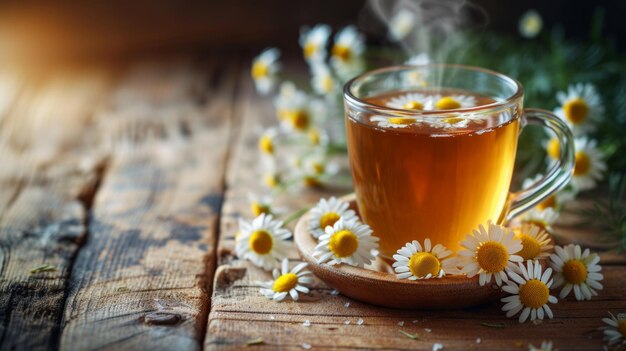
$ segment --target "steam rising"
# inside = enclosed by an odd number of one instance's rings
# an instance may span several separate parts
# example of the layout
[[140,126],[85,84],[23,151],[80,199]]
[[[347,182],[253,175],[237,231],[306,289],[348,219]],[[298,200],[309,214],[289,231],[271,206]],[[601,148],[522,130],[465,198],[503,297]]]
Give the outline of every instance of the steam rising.
[[[401,31],[406,31],[402,38],[398,38],[391,29],[391,38],[397,40],[409,57],[424,53],[428,54],[433,62],[456,62],[460,61],[459,55],[463,54],[463,48],[471,45],[463,31],[473,28],[484,28],[487,22],[487,17],[482,9],[464,0],[400,0],[396,1],[380,0],[369,0],[368,6],[372,13],[388,27],[392,25],[400,19]],[[407,30],[407,21],[411,17],[414,22],[411,29]]]

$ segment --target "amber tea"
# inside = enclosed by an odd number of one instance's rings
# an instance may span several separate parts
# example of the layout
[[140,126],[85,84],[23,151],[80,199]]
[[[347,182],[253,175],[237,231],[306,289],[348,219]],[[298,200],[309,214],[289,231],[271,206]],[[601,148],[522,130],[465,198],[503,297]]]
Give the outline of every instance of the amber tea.
[[[389,257],[406,243],[416,239],[422,240],[427,237],[435,243],[441,243],[454,250],[459,249],[462,238],[479,224],[491,220],[495,222],[500,219],[505,208],[514,165],[519,127],[518,116],[513,116],[502,124],[485,130],[486,120],[463,120],[458,117],[449,117],[441,121],[417,122],[411,118],[398,118],[381,122],[374,116],[369,116],[375,123],[369,123],[347,118],[347,132],[352,173],[360,211],[364,219],[381,239],[381,253]],[[422,92],[406,92],[376,96],[365,100],[373,104],[385,106],[395,99],[413,95],[444,103],[447,96],[460,96],[474,101],[474,105],[484,105],[492,103],[493,99],[465,91],[440,91],[441,97],[430,96]],[[404,98],[407,105],[425,103]]]

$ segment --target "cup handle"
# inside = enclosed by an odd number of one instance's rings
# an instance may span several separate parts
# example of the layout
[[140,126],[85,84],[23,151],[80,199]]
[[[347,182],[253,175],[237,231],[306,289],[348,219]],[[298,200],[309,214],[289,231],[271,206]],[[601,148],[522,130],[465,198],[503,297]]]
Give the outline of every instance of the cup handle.
[[572,176],[575,163],[575,155],[573,135],[567,125],[558,117],[550,112],[539,109],[525,109],[522,118],[523,127],[528,124],[535,125],[541,125],[551,130],[557,137],[560,146],[559,159],[553,164],[544,177],[528,188],[511,194],[509,209],[507,216],[508,221],[539,204],[542,201],[568,184]]

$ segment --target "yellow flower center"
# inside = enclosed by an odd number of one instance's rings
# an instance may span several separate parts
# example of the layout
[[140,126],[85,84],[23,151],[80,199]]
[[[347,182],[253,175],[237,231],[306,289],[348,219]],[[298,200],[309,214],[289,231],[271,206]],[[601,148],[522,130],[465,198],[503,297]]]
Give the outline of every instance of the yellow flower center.
[[436,105],[435,103],[435,108],[439,110],[442,110],[457,109],[461,107],[461,104],[456,100],[451,97],[447,96],[446,96],[437,101]]
[[272,288],[273,292],[288,292],[292,289],[296,287],[298,280],[297,274],[292,273],[287,273],[278,277],[275,281]]
[[548,302],[549,294],[549,289],[544,283],[539,280],[535,279],[531,279],[524,284],[519,287],[519,295],[521,303],[525,306],[536,309],[541,307]]
[[525,33],[536,33],[541,29],[542,23],[541,19],[537,16],[528,16],[530,17],[526,18],[523,24],[524,28]]
[[388,119],[389,123],[399,125],[408,125],[415,122],[415,119],[411,118],[401,117],[393,117]]
[[301,130],[305,130],[308,128],[309,124],[309,115],[304,111],[298,110],[300,111],[293,111],[289,113],[286,114],[286,116],[293,127],[294,129]]
[[337,257],[342,258],[350,256],[357,250],[358,246],[358,239],[355,234],[348,230],[341,230],[333,235],[330,239],[328,246],[329,250],[334,253]]
[[327,93],[332,91],[334,87],[334,83],[333,79],[329,76],[327,76],[323,78],[322,83],[322,87],[325,92],[327,92]]
[[411,101],[413,100],[409,101],[403,105],[403,108],[409,110],[422,110],[424,109],[424,105],[422,103],[415,101]]
[[541,252],[541,246],[539,242],[533,237],[524,233],[520,233],[515,236],[521,240],[523,246],[522,250],[516,253],[518,255],[522,257],[525,261],[533,259],[537,257]]
[[270,188],[274,188],[278,185],[279,181],[278,177],[276,175],[270,174],[266,174],[264,177],[264,182],[266,186]]
[[534,220],[529,220],[524,222],[538,227],[542,230],[547,231],[547,227],[550,225],[546,222],[541,220],[533,219]]
[[268,65],[263,62],[259,61],[254,63],[251,72],[252,77],[255,79],[263,78],[263,77],[267,76],[269,70]]
[[352,54],[352,52],[351,48],[343,45],[339,45],[337,44],[333,46],[332,51],[332,55],[342,60],[343,61],[347,61],[351,58]]
[[618,326],[617,328],[621,333],[622,335],[626,336],[626,319],[620,319],[618,322]]
[[463,121],[463,118],[457,117],[452,117],[450,118],[446,118],[442,120],[445,123],[450,124],[454,124]]
[[317,162],[315,162],[311,165],[313,170],[316,174],[323,174],[325,169],[325,167],[323,163]]
[[273,246],[273,241],[271,235],[267,231],[263,230],[257,230],[252,233],[249,239],[249,246],[255,253],[260,254],[266,254],[270,252]]
[[312,176],[307,176],[305,177],[304,177],[303,181],[306,187],[317,187],[321,185],[319,180],[316,177]]
[[340,219],[340,215],[334,212],[328,212],[321,216],[319,223],[320,228],[324,229],[328,226],[332,226]]
[[477,260],[481,268],[487,272],[493,273],[502,271],[506,268],[509,258],[509,254],[506,248],[500,243],[493,241],[489,241],[482,244],[479,248],[477,252]]
[[537,205],[537,208],[541,210],[545,210],[547,208],[556,208],[557,203],[556,196],[554,195],[552,195]]
[[591,167],[591,161],[589,157],[586,153],[582,151],[577,151],[575,157],[575,161],[574,174],[575,176],[579,176],[586,175],[589,171]]
[[253,201],[251,204],[251,210],[253,214],[255,217],[260,215],[261,214],[265,213],[266,214],[270,214],[271,212],[270,208],[268,205],[259,203],[260,202]]
[[586,267],[582,261],[576,260],[570,260],[563,265],[563,275],[565,279],[568,283],[577,284],[581,284],[586,281],[588,272]]
[[560,156],[560,145],[558,139],[554,138],[550,139],[547,145],[547,155],[553,159],[558,160]]
[[563,110],[566,117],[571,123],[576,124],[583,123],[587,119],[589,111],[589,107],[585,100],[577,98],[567,101],[563,107]]
[[273,141],[271,137],[267,135],[263,135],[259,140],[258,146],[261,151],[262,152],[268,154],[272,154],[274,150],[274,148]]
[[319,145],[320,141],[320,137],[319,132],[315,129],[313,129],[308,133],[308,137],[312,144],[315,145]]
[[431,253],[423,252],[417,252],[411,256],[408,266],[412,274],[417,277],[420,278],[424,277],[430,274],[437,277],[441,269],[441,264],[438,258]]
[[309,58],[310,58],[317,52],[318,48],[318,46],[314,43],[306,43],[303,49],[304,57],[308,59]]

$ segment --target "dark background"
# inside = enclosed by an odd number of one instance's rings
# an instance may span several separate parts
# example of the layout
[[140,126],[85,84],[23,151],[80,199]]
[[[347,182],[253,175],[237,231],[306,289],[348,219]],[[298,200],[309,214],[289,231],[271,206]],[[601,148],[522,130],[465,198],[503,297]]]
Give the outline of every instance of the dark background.
[[[277,46],[288,54],[300,53],[297,42],[300,26],[326,22],[336,28],[357,22],[362,28],[367,19],[363,14],[365,0],[303,1],[284,0],[264,1],[231,0],[227,1],[169,1],[140,0],[136,1],[77,2],[73,3],[52,1],[46,2],[14,2],[0,4],[0,55],[7,60],[35,60],[41,62],[74,59],[96,59],[130,56],[205,51],[243,51],[255,53],[268,46]],[[544,19],[544,34],[558,24],[562,24],[567,38],[587,38],[595,8],[605,9],[604,34],[609,37],[622,49],[626,46],[626,1],[615,0],[593,1],[547,1],[529,0],[521,1],[477,0],[471,2],[484,9],[488,16],[487,29],[517,36],[518,19],[528,9],[537,9]],[[368,39],[372,45],[384,41],[384,33],[368,31]]]

